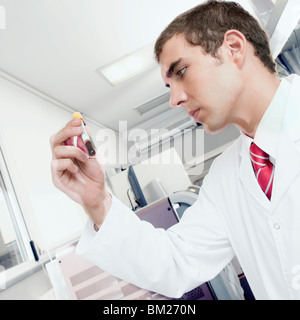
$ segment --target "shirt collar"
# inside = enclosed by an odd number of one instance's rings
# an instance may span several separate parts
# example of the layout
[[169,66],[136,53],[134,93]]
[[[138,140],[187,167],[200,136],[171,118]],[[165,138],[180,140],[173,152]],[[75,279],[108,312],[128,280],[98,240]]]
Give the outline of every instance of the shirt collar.
[[[281,130],[285,107],[290,87],[290,83],[287,79],[282,79],[278,88],[273,98],[271,103],[265,112],[259,124],[255,134],[254,141],[256,145],[270,155],[271,162],[275,163],[277,156],[277,147]],[[248,150],[249,150],[250,145],[254,140],[242,133],[243,142]]]

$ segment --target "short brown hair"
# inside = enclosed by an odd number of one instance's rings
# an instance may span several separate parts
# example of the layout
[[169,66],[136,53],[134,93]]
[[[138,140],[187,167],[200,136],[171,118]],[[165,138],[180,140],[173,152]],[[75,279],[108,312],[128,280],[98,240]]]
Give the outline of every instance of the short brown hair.
[[217,52],[223,42],[225,33],[229,30],[234,29],[240,31],[253,46],[255,51],[255,54],[261,61],[272,73],[276,74],[276,64],[271,54],[269,43],[269,38],[266,32],[262,29],[257,20],[237,3],[224,1],[210,0],[203,4],[197,6],[183,13],[173,20],[160,35],[155,44],[155,57],[158,62],[161,53],[166,42],[176,34],[183,34],[190,45],[201,46],[205,52],[217,58]]

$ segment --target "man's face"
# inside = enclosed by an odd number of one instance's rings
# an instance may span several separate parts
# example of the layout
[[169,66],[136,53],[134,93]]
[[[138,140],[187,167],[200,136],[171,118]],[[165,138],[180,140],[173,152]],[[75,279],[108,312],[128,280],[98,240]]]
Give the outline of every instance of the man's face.
[[193,46],[188,43],[183,35],[176,35],[166,42],[160,55],[160,59],[161,73],[166,86],[170,88],[170,104],[172,108],[180,107],[184,107],[188,114],[193,117],[195,121],[202,124],[207,132],[215,133],[221,130],[231,123],[234,123],[234,110],[237,104],[237,99],[241,90],[241,81],[238,69],[233,62],[230,51],[225,46],[221,46],[218,52],[220,59],[217,59],[208,54],[204,54],[201,46]]

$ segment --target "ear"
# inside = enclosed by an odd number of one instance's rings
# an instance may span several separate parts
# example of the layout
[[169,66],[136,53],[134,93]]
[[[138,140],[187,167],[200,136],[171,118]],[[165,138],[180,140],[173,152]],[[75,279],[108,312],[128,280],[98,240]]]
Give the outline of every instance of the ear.
[[229,30],[225,33],[224,37],[223,44],[227,50],[229,54],[229,56],[235,64],[236,63],[240,68],[244,64],[245,56],[246,58],[247,42],[246,37],[240,32],[237,30]]

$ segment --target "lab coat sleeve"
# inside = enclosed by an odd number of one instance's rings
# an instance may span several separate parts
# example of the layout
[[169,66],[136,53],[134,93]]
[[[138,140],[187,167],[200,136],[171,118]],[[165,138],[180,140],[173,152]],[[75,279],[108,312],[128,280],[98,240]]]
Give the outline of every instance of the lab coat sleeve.
[[86,228],[76,248],[76,253],[113,275],[138,286],[171,297],[180,297],[184,293],[213,278],[230,262],[234,255],[225,233],[215,205],[205,192],[205,188],[201,188],[201,192],[195,204],[186,210],[180,222],[166,231],[162,229],[155,229],[150,223],[140,220],[136,214],[114,197],[111,209],[97,234],[94,230],[92,221],[88,221]]

